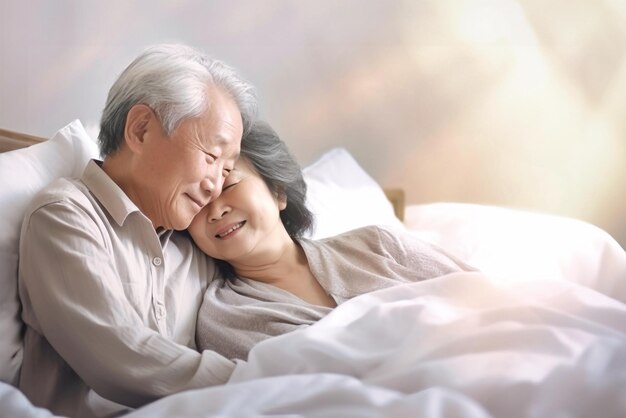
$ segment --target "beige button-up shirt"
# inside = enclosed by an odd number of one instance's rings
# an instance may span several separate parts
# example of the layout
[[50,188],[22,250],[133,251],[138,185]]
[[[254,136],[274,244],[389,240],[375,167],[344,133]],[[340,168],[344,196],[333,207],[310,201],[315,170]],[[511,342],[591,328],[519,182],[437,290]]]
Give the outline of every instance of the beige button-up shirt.
[[235,364],[211,351],[196,352],[194,340],[196,317],[205,290],[215,273],[214,263],[193,245],[187,236],[169,231],[155,231],[150,221],[95,162],[90,161],[81,179],[59,179],[36,196],[26,213],[21,232],[19,270],[19,293],[22,304],[22,317],[26,325],[24,357],[19,387],[35,405],[46,407],[56,414],[72,416],[98,416],[99,396],[128,406],[137,407],[163,396],[184,390],[226,382]]

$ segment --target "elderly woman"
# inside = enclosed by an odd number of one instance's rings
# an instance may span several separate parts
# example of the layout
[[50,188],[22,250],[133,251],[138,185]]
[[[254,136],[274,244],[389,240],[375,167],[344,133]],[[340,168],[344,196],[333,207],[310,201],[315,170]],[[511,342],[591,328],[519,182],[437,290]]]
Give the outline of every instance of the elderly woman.
[[268,337],[282,334],[313,323],[325,316],[336,306],[357,295],[402,283],[428,279],[454,272],[473,269],[453,256],[405,231],[379,226],[364,227],[327,239],[316,241],[303,238],[303,234],[312,226],[313,216],[305,206],[306,188],[299,165],[290,154],[285,144],[267,124],[258,122],[242,140],[241,157],[225,181],[222,194],[203,209],[191,224],[189,231],[197,245],[207,254],[218,260],[221,277],[213,280],[206,291],[199,313],[196,334],[198,349],[213,350],[229,358],[245,359],[253,345]]

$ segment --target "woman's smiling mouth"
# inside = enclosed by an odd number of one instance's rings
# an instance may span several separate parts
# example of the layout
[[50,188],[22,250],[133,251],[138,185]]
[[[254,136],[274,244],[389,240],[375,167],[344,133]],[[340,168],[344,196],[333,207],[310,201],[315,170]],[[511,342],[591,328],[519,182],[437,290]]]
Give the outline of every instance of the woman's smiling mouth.
[[216,238],[221,239],[226,239],[232,236],[232,234],[241,228],[246,222],[247,221],[241,221],[241,222],[231,225],[228,227],[218,232],[215,236]]

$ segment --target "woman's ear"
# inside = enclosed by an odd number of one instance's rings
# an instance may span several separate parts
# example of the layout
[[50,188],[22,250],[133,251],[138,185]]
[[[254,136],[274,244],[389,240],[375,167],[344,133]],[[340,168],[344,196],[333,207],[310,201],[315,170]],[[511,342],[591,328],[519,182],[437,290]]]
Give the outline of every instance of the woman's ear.
[[124,143],[128,146],[130,150],[136,153],[141,153],[144,142],[145,135],[148,130],[149,124],[151,120],[155,115],[151,108],[143,104],[137,104],[132,106],[127,115],[124,133]]
[[284,210],[287,206],[287,197],[284,191],[280,191],[276,193],[276,197],[277,205],[280,211]]

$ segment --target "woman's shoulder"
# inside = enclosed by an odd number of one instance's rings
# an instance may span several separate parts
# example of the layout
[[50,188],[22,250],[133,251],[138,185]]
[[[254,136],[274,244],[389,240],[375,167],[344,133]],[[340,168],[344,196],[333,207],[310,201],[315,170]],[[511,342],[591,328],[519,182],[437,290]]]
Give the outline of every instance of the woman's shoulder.
[[401,235],[407,233],[400,228],[386,225],[369,225],[341,233],[337,235],[316,240],[301,240],[305,247],[311,248],[315,248],[319,250],[327,249],[335,251],[347,251],[352,252],[356,250],[362,250],[379,252],[381,248],[388,247],[390,243],[396,243],[401,240]]
[[390,239],[394,240],[400,236],[409,232],[397,226],[385,225],[370,225],[351,230],[330,238],[328,239],[355,239],[378,240],[386,241]]

